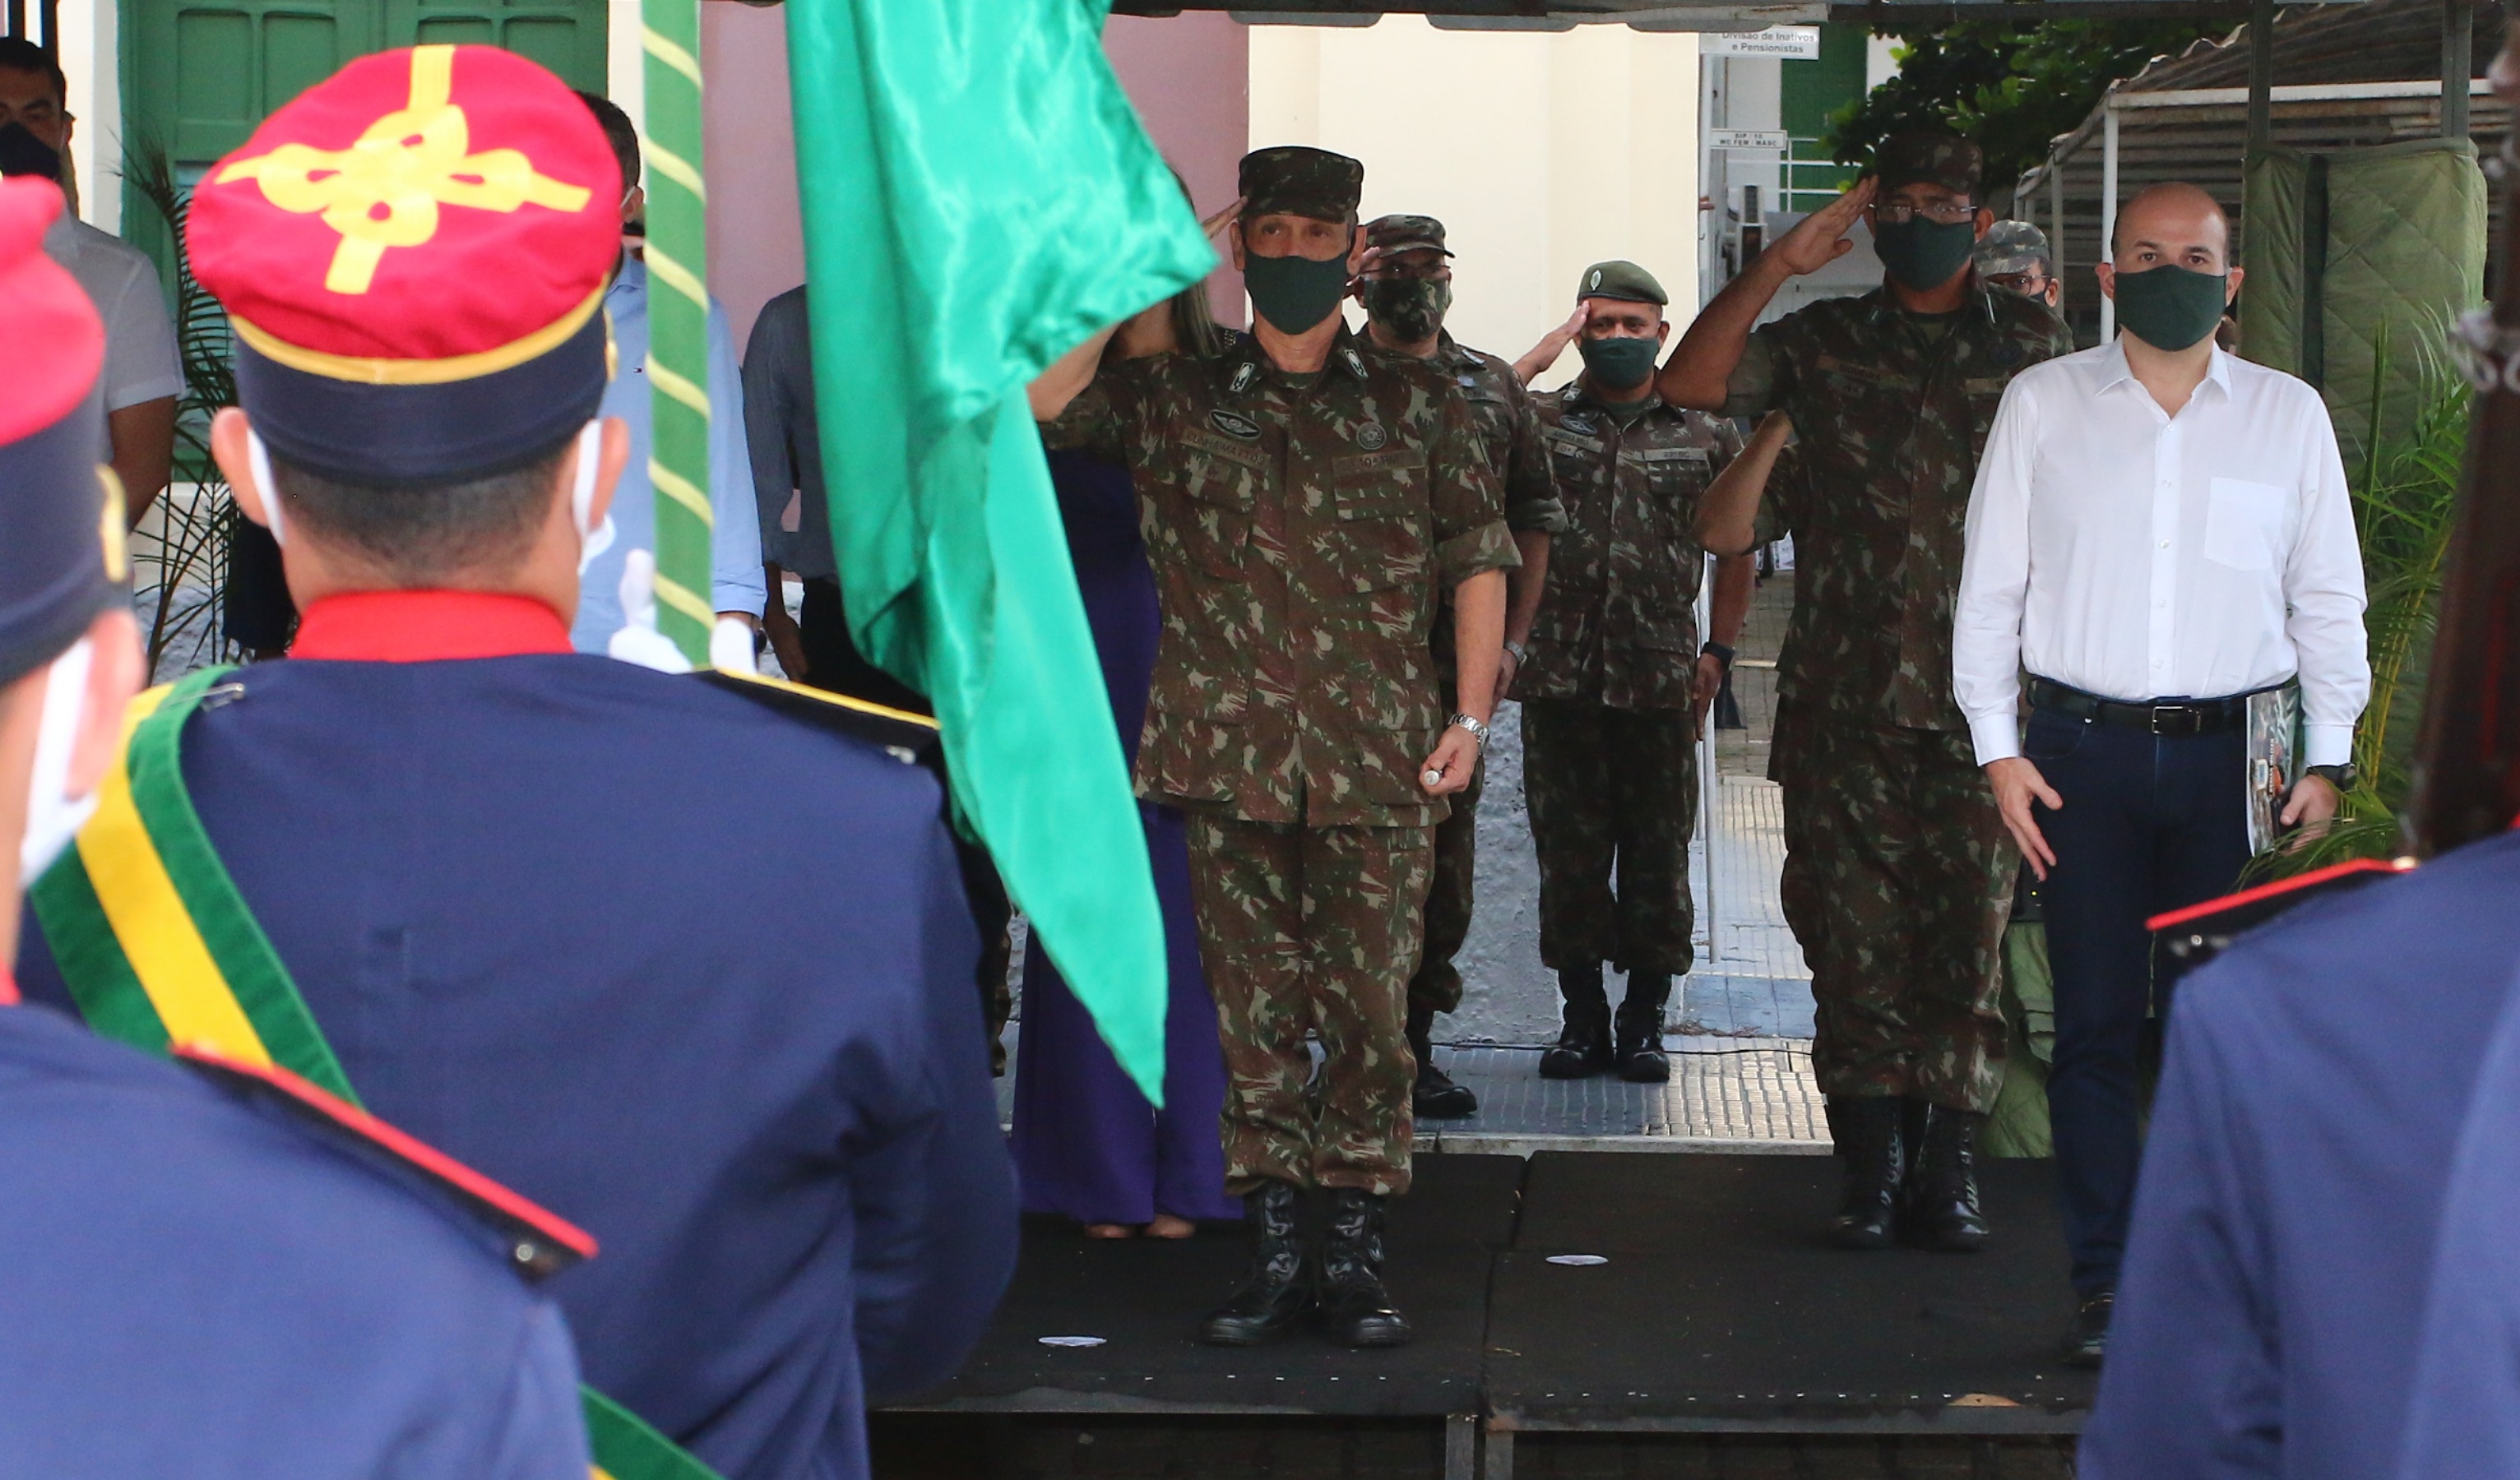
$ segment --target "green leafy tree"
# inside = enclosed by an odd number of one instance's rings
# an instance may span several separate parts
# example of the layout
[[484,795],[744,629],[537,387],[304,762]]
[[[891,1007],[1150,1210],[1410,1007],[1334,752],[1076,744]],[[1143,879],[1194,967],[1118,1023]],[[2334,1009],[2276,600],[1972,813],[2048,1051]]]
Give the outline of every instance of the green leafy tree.
[[1984,21],[1889,28],[1900,42],[1898,73],[1830,116],[1825,146],[1837,160],[1861,167],[1883,138],[1910,128],[1939,128],[1969,138],[1985,152],[1988,195],[2002,195],[2026,171],[2044,159],[2051,139],[2078,126],[2112,81],[2136,74],[2155,56],[2179,54],[2197,39],[2219,33],[2219,26],[2197,21],[2067,19],[2035,22]]

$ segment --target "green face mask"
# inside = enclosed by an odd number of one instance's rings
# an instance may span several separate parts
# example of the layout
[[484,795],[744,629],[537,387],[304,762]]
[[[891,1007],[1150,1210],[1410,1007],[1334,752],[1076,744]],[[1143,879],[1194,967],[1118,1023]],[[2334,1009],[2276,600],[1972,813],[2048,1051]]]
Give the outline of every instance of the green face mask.
[[1658,338],[1628,336],[1579,338],[1578,347],[1594,388],[1603,392],[1632,390],[1643,384],[1653,374],[1660,345]]
[[1892,279],[1912,292],[1927,292],[1948,282],[1967,263],[1975,242],[1974,221],[1938,222],[1919,216],[1900,224],[1877,226],[1874,235],[1874,250]]
[[1454,298],[1449,281],[1404,278],[1370,281],[1366,286],[1364,302],[1371,319],[1400,342],[1416,342],[1435,335]]
[[2185,350],[2213,333],[2223,315],[2228,296],[2228,277],[2203,273],[2167,264],[2142,271],[2116,275],[2114,294],[2117,318],[2127,331],[2153,347],[2167,351]]
[[1283,334],[1298,335],[1317,327],[1335,312],[1351,282],[1345,253],[1324,262],[1293,254],[1277,257],[1246,254],[1243,278],[1257,315]]

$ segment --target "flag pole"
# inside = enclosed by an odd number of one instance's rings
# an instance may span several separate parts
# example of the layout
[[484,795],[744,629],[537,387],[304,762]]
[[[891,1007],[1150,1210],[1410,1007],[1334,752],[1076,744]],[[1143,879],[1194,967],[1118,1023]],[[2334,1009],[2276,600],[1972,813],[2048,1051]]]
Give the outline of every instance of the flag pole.
[[706,665],[710,628],[711,515],[708,466],[710,408],[707,342],[705,191],[698,0],[643,0],[642,47],[645,58],[647,237],[645,260],[650,282],[648,377],[652,407],[652,446],[649,471],[654,491],[657,625],[697,667]]

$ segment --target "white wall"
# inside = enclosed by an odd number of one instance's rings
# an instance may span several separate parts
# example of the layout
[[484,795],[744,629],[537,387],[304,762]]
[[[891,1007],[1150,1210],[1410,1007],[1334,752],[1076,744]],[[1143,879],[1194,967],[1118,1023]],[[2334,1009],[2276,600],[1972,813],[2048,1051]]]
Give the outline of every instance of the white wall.
[[[1595,260],[1635,259],[1658,276],[1676,306],[1696,302],[1697,41],[1690,33],[1645,34],[1608,23],[1553,33],[1439,31],[1419,17],[1392,16],[1370,27],[1258,26],[1251,28],[1250,145],[1306,144],[1355,156],[1367,164],[1363,213],[1418,212],[1442,218],[1458,258],[1453,332],[1465,343],[1514,358],[1572,311],[1578,275]],[[1570,349],[1544,386],[1572,374],[1577,359]]]
[[68,84],[68,106],[76,120],[71,140],[70,160],[78,187],[81,218],[109,232],[119,232],[121,200],[120,177],[121,127],[115,0],[62,0],[59,12],[61,62]]

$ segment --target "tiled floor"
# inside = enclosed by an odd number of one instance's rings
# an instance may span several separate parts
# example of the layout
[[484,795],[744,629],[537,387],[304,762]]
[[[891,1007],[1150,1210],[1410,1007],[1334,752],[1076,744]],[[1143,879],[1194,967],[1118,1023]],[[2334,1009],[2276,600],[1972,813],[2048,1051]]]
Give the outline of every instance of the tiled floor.
[[1680,1149],[1692,1143],[1721,1143],[1720,1149],[1825,1150],[1828,1133],[1811,1083],[1807,1042],[1776,1037],[1742,1038],[1674,1035],[1665,1039],[1673,1069],[1667,1085],[1633,1085],[1605,1075],[1578,1081],[1547,1081],[1537,1075],[1538,1052],[1517,1048],[1437,1049],[1438,1064],[1480,1097],[1480,1113],[1462,1120],[1418,1122],[1419,1144],[1451,1150],[1526,1150],[1543,1145],[1570,1149],[1569,1141],[1634,1144],[1637,1149]]

